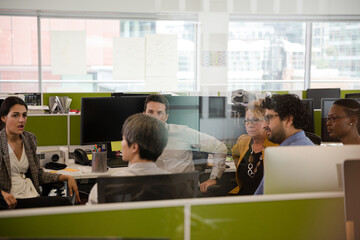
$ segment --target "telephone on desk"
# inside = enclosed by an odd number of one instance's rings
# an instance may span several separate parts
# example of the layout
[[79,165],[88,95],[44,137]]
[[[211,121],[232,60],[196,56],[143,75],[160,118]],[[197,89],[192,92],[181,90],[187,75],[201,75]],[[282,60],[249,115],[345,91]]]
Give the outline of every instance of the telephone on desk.
[[87,166],[91,166],[91,161],[88,159],[87,154],[84,150],[78,148],[74,150],[75,162],[77,164]]

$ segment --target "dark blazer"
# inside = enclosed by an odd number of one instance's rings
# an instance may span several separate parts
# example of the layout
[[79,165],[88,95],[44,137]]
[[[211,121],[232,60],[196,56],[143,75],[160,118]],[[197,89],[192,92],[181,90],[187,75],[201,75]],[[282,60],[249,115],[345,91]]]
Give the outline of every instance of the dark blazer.
[[[41,194],[40,190],[39,185],[46,183],[57,182],[59,178],[60,174],[50,173],[44,172],[42,168],[40,168],[40,163],[37,157],[36,152],[36,147],[37,141],[35,135],[29,132],[24,131],[20,136],[23,142],[25,150],[26,155],[28,159],[29,165],[28,175],[31,179],[38,193]],[[6,133],[5,128],[0,131],[0,189],[4,191],[9,193],[11,188],[11,173],[9,152]]]

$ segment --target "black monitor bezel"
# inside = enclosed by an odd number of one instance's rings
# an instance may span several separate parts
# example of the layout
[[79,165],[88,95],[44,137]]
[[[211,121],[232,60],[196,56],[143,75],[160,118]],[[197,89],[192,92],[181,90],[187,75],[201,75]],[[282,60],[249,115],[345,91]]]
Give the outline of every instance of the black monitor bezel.
[[[310,88],[306,90],[307,94],[307,99],[313,99],[314,101],[314,109],[321,109],[322,105],[320,104],[322,103],[321,100],[323,98],[340,98],[341,96],[341,92],[340,88]],[[321,97],[324,95],[321,95],[323,91],[333,91],[333,93],[328,95],[332,95],[333,96],[327,96]],[[335,93],[337,95],[335,96]],[[310,92],[310,97],[309,95]],[[320,98],[319,96],[320,93]]]
[[[314,111],[314,100],[312,99],[302,99],[303,105],[305,101],[306,102],[310,102],[312,107],[309,114],[310,114],[309,118],[310,122],[309,120],[307,127],[304,129],[303,130],[307,132],[315,133],[315,128]],[[306,109],[307,110],[308,110],[307,106]]]

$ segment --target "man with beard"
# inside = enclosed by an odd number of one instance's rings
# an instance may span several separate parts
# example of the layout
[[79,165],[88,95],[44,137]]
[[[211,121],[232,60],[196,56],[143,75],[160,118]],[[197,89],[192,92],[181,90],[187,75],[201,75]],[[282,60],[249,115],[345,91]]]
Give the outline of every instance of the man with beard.
[[[308,114],[300,99],[296,95],[290,94],[285,94],[283,95],[275,95],[271,97],[266,97],[264,101],[262,102],[261,107],[266,109],[263,127],[266,131],[268,139],[274,143],[278,143],[282,146],[311,145],[315,145],[305,134],[303,130],[308,123]],[[255,195],[263,194],[264,178],[261,182],[255,193]]]

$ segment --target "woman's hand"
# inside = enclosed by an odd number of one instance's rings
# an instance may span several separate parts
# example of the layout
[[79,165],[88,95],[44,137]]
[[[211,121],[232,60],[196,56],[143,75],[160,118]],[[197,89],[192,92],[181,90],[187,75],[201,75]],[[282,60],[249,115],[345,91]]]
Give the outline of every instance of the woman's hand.
[[7,204],[9,208],[9,209],[13,209],[15,208],[17,204],[17,200],[16,199],[13,195],[2,190],[1,191],[2,195]]
[[77,195],[75,197],[75,199],[76,203],[80,203],[80,198],[77,185],[75,180],[72,176],[66,175],[61,175],[59,179],[59,181],[67,181],[69,193],[72,198],[73,194]]

